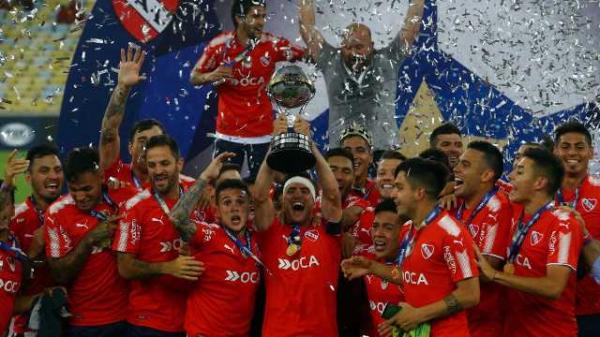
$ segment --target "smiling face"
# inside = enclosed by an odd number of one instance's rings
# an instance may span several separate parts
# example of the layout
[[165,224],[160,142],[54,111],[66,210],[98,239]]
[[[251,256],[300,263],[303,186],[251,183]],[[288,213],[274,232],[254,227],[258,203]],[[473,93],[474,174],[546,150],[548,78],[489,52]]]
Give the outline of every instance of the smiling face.
[[303,225],[309,224],[312,219],[312,213],[314,206],[314,200],[308,187],[301,183],[291,183],[283,193],[283,210],[284,218],[287,223],[297,223]]
[[355,72],[360,72],[371,63],[373,57],[374,45],[369,28],[360,24],[352,24],[346,28],[346,32],[341,45],[341,55],[342,59],[348,68],[352,69]]
[[151,148],[146,151],[146,160],[148,168],[148,175],[154,190],[164,195],[178,188],[180,170],[182,169],[182,161],[175,156],[168,146],[156,146]]
[[50,203],[57,199],[60,195],[63,187],[64,179],[63,169],[59,158],[55,155],[46,155],[32,160],[29,170],[26,176],[26,180],[30,183],[35,197],[37,198],[41,198],[48,203]]
[[366,178],[368,173],[368,169],[373,159],[370,147],[366,140],[359,136],[349,136],[344,139],[341,145],[341,147],[353,154],[354,162],[354,172],[356,179],[362,179]]
[[393,259],[396,255],[400,246],[399,239],[400,226],[397,220],[397,213],[387,211],[377,212],[371,230],[371,235],[373,239],[375,254],[378,259],[385,258]]
[[589,162],[593,157],[593,149],[588,142],[584,134],[573,132],[569,132],[560,136],[556,145],[555,144],[554,152],[561,160],[565,168],[566,175],[571,176],[581,176],[587,174]]
[[244,229],[248,220],[249,208],[249,194],[238,188],[227,188],[220,191],[217,202],[217,215],[221,222],[221,224],[235,232],[238,232]]
[[376,185],[380,194],[382,198],[391,198],[393,193],[395,176],[394,175],[396,169],[401,162],[401,160],[397,159],[382,159],[379,163],[377,170],[376,181]]
[[455,196],[463,198],[468,198],[477,193],[481,185],[484,173],[486,171],[486,167],[484,163],[484,155],[482,152],[469,148],[463,153],[454,169],[455,183]]
[[252,6],[247,12],[244,17],[237,17],[236,19],[238,23],[238,28],[244,31],[250,39],[256,39],[260,38],[263,32],[264,28],[267,18],[266,8],[263,6]]
[[102,173],[98,172],[87,171],[80,174],[74,179],[68,182],[69,191],[78,209],[86,212],[92,210],[96,205],[100,203],[102,196],[102,180],[103,182]]
[[396,176],[394,190],[392,195],[397,211],[397,215],[404,218],[413,219],[415,213],[417,202],[416,194],[416,190],[412,187],[408,180],[406,176],[406,172],[402,171]]
[[346,157],[342,156],[332,156],[327,159],[329,166],[337,181],[342,198],[346,198],[350,192],[354,181],[354,171],[353,162]]
[[463,152],[463,144],[461,136],[458,134],[452,133],[454,134],[441,134],[436,137],[435,147],[445,153],[448,157],[451,167],[454,167],[458,162],[459,158]]

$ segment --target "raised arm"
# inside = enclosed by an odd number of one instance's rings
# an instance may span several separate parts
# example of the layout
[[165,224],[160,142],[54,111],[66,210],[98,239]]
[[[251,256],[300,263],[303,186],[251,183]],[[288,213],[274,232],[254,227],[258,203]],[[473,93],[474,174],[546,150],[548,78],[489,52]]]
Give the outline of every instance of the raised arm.
[[309,58],[316,62],[322,46],[324,42],[324,38],[315,26],[316,22],[314,0],[300,0],[299,17],[300,33],[306,45]]
[[255,206],[255,210],[254,225],[258,231],[262,231],[267,230],[273,221],[275,214],[274,206],[270,196],[270,189],[273,183],[273,175],[274,171],[268,165],[266,159],[270,152],[269,150],[259,169],[255,183],[255,190],[253,195]]
[[322,189],[321,210],[324,218],[329,221],[336,222],[340,222],[342,218],[341,196],[339,191],[338,184],[332,171],[327,162],[314,143],[311,145],[312,152],[316,159],[316,169],[320,185]]
[[424,4],[425,0],[412,0],[409,5],[409,9],[406,16],[403,26],[399,32],[400,46],[406,56],[409,53],[420,31],[421,27],[421,23],[423,19],[424,9]]
[[214,181],[218,176],[220,170],[226,160],[234,156],[234,153],[224,152],[215,157],[206,169],[201,174],[196,182],[178,201],[169,214],[169,218],[181,235],[183,240],[187,242],[196,233],[196,224],[189,219],[191,212],[198,203],[204,189],[209,182]]
[[101,134],[99,149],[100,153],[100,165],[103,170],[107,169],[119,157],[120,145],[119,129],[125,113],[125,105],[131,88],[145,78],[139,74],[145,56],[141,48],[136,48],[129,46],[127,50],[121,49],[121,59],[119,67],[118,82],[111,96],[102,121]]

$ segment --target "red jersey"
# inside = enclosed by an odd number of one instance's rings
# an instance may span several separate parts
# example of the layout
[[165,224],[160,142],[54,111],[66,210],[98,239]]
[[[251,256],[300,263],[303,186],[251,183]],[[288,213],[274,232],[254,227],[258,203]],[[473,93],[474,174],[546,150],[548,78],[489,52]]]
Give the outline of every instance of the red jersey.
[[390,303],[398,305],[397,304],[404,301],[404,295],[402,290],[398,285],[386,281],[374,275],[368,275],[363,278],[366,288],[369,302],[372,326],[372,330],[369,336],[374,337],[380,336],[377,331],[378,326],[385,321],[382,317],[386,304]]
[[[34,236],[34,232],[42,226],[45,212],[37,209],[30,196],[24,202],[18,205],[15,209],[15,215],[11,221],[10,228],[19,242],[21,247],[24,252],[28,252],[33,241]],[[45,288],[50,286],[54,283],[47,265],[36,266],[32,279],[28,281],[26,286],[21,293],[25,295],[33,295],[42,292]],[[27,328],[28,315],[20,315],[15,317],[12,329],[15,333],[22,334],[30,329]]]
[[[515,275],[527,277],[545,277],[548,265],[564,265],[575,271],[577,267],[579,253],[582,246],[583,236],[578,223],[569,213],[559,210],[544,212],[528,231],[514,263]],[[577,325],[575,317],[575,287],[576,277],[575,273],[571,273],[567,284],[559,299],[553,300],[530,294],[514,289],[507,289],[507,306],[504,336],[552,337],[575,337],[577,333]],[[517,229],[519,214],[513,219],[512,232]],[[523,222],[528,222],[532,216],[525,216]]]
[[[417,232],[412,250],[402,264],[403,287],[407,303],[416,308],[425,306],[441,300],[453,292],[456,288],[456,283],[463,280],[478,276],[478,271],[474,256],[473,241],[464,226],[444,209],[433,221]],[[462,311],[455,314],[431,321],[431,337],[450,337],[469,336],[466,312]],[[402,236],[407,235],[410,227],[404,225]]]
[[11,249],[19,249],[16,239],[12,238],[5,242],[0,242],[1,245],[6,245],[6,247],[0,247],[0,335],[4,335],[7,331],[13,310],[15,298],[20,289],[22,280],[22,264],[17,258],[17,254]]
[[[594,239],[600,240],[600,205],[598,205],[600,198],[600,180],[587,176],[583,181],[577,192],[577,191],[561,189],[561,193],[565,202],[572,205],[578,193],[578,199],[575,208],[581,215],[585,221],[587,230]],[[576,315],[588,315],[600,313],[600,285],[593,280],[592,276],[588,273],[583,279],[577,281],[576,304]]]
[[363,188],[353,188],[351,191],[351,195],[367,200],[371,206],[376,206],[380,202],[381,196],[377,187],[375,181],[372,180],[368,178]]
[[[197,71],[203,73],[210,72],[222,65],[231,66],[233,78],[216,87],[219,99],[216,126],[217,133],[225,136],[246,138],[270,136],[273,130],[273,111],[271,102],[266,93],[266,88],[275,68],[277,62],[299,60],[304,54],[303,49],[292,45],[288,40],[267,33],[263,33],[258,43],[249,51],[239,41],[235,32],[225,32],[213,38],[205,48],[203,54],[197,63]],[[240,62],[234,60],[245,52],[247,53]]]
[[309,336],[338,337],[336,317],[337,288],[341,257],[341,242],[339,236],[333,236],[326,233],[326,224],[324,220],[320,224],[301,227],[300,235],[302,242],[300,251],[291,257],[286,254],[288,239],[292,231],[292,227],[281,223],[279,219],[275,219],[267,231],[255,233],[257,238],[266,268],[265,276],[266,296],[265,316],[262,335],[266,337]]
[[[95,326],[113,323],[124,320],[127,310],[127,282],[119,276],[115,254],[107,247],[94,247],[91,253],[77,275],[67,288],[69,310],[73,315],[70,319],[70,324],[77,326]],[[100,223],[99,219],[87,212],[82,211],[78,208],[70,195],[66,195],[58,200],[49,207],[46,214],[45,225],[46,255],[50,258],[63,258],[78,246],[83,238]],[[93,210],[105,214],[115,214],[118,206],[136,191],[129,189],[120,189],[118,190],[109,190],[109,196],[115,205],[111,206],[103,200]]]
[[[492,256],[503,261],[506,260],[507,248],[509,244],[513,212],[511,204],[506,194],[498,190],[487,202],[476,215],[472,217],[474,211],[478,208],[479,204],[470,209],[456,209],[453,213],[468,229],[471,236],[483,255]],[[474,337],[488,337],[501,336],[502,332],[503,321],[501,306],[501,298],[503,289],[500,285],[490,282],[481,282],[480,287],[480,301],[478,305],[467,310],[470,334]]]
[[[250,257],[244,256],[234,242],[227,235],[224,229],[219,225],[202,222],[198,224],[196,232],[189,242],[192,252],[197,259],[204,262],[207,268],[205,272],[197,282],[187,300],[187,309],[185,319],[185,330],[188,336],[209,336],[214,337],[249,336],[250,330],[250,325],[254,313],[256,293],[260,279],[260,270],[255,261]],[[253,254],[260,256],[257,243],[252,238],[252,232],[248,233]]]
[[[119,224],[113,243],[113,249],[118,252],[132,254],[138,260],[151,263],[167,262],[177,258],[183,242],[178,232],[150,189],[146,189],[127,201],[123,206],[121,210],[123,217]],[[187,292],[186,282],[168,275],[162,275],[142,280],[132,280],[130,284],[128,322],[137,326],[142,326],[166,332],[182,332]],[[173,208],[177,200],[165,198],[164,201],[169,209]]]
[[[152,187],[149,181],[140,181],[138,177],[136,177],[131,167],[131,164],[124,163],[121,159],[117,158],[111,165],[109,168],[104,171],[105,182],[107,182],[110,177],[115,178],[121,182],[125,182],[129,184],[129,186],[136,188],[139,191]],[[195,181],[193,178],[180,174],[180,183],[185,184],[191,184]]]

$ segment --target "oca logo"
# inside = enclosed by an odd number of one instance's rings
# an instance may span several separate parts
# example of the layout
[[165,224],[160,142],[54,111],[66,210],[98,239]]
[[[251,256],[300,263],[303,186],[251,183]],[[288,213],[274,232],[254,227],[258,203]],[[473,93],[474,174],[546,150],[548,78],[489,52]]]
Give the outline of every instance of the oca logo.
[[160,252],[163,253],[169,252],[174,250],[178,250],[181,248],[183,241],[180,239],[182,238],[178,238],[172,241],[166,241],[160,242],[160,246],[161,246]]
[[2,289],[6,292],[10,293],[11,294],[15,294],[18,292],[20,283],[19,282],[10,280],[6,281],[2,279],[0,279],[0,289]]
[[244,272],[240,273],[236,271],[226,270],[226,274],[225,281],[236,282],[240,282],[245,284],[248,283],[257,284],[260,278],[260,277],[258,272]]

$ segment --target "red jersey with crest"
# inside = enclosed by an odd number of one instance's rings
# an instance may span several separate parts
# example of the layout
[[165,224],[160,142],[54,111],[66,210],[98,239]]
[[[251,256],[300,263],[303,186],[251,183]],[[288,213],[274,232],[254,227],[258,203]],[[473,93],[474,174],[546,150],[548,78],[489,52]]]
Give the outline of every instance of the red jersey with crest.
[[[232,67],[232,78],[216,87],[219,99],[216,126],[216,131],[222,135],[238,137],[261,137],[270,135],[273,130],[273,110],[271,102],[266,93],[266,88],[275,68],[277,62],[299,60],[304,54],[303,49],[292,45],[288,40],[267,33],[263,33],[258,43],[249,51],[239,41],[235,32],[225,32],[213,38],[205,48],[203,54],[197,64],[197,71],[204,73],[210,72],[223,65]],[[247,53],[241,61],[237,62],[233,59],[243,54],[246,49]]]
[[381,196],[374,180],[368,179],[367,180],[364,187],[359,189],[360,188],[353,188],[351,191],[351,195],[361,198],[368,201],[370,205],[374,207],[380,202]]
[[[459,220],[466,226],[473,240],[483,254],[505,261],[509,243],[513,212],[511,204],[506,194],[500,190],[493,195],[485,206],[476,214],[470,223],[466,223],[471,217],[479,203],[471,209],[464,209],[462,216]],[[503,319],[501,307],[501,298],[504,287],[492,282],[480,282],[480,301],[478,305],[467,310],[470,333],[474,337],[483,336],[487,337],[502,336]],[[458,217],[458,208],[452,214]],[[460,200],[459,204],[465,201]]]
[[[570,214],[561,210],[551,210],[543,213],[538,220],[528,231],[514,263],[515,269],[514,275],[526,277],[544,277],[547,272],[547,267],[551,265],[565,266],[575,271],[577,267],[579,253],[582,246],[583,236],[578,223]],[[571,272],[568,282],[559,299],[554,300],[508,288],[506,319],[504,331],[504,336],[552,337],[573,337],[577,336],[577,324],[575,318],[575,292],[576,272]],[[513,218],[512,232],[517,229],[520,213]],[[524,216],[523,223],[528,222],[532,216]]]
[[[220,225],[202,222],[197,224],[196,232],[189,242],[193,255],[200,261],[204,262],[206,270],[194,286],[188,298],[185,320],[185,330],[188,336],[209,336],[213,337],[226,336],[249,336],[251,322],[254,314],[256,294],[260,279],[260,270],[255,261],[250,257],[244,256],[236,245],[227,235],[224,229]],[[250,233],[250,242],[253,253],[259,256],[258,245]],[[242,245],[247,243],[242,239]]]
[[[586,176],[579,188],[579,199],[575,208],[581,215],[586,223],[586,227],[592,237],[597,240],[600,240],[600,180]],[[596,283],[589,273],[582,279],[577,281],[576,304],[576,315],[588,315],[600,313],[600,284]],[[575,201],[576,191],[562,189],[564,201],[571,204]]]
[[[35,231],[42,227],[45,212],[37,209],[30,196],[23,202],[15,207],[15,214],[10,224],[10,228],[17,239],[23,251],[27,253],[32,245]],[[53,284],[48,267],[45,264],[41,266],[36,266],[32,279],[27,282],[26,287],[20,292],[25,295],[33,295],[39,293]],[[12,329],[15,333],[21,334],[27,331],[27,323],[29,315],[19,315],[15,317]]]
[[[122,321],[127,311],[127,282],[119,276],[115,255],[110,248],[110,244],[106,243],[106,247],[95,246],[77,275],[67,288],[69,310],[73,315],[70,319],[70,324],[78,326],[97,326]],[[80,210],[76,205],[71,195],[66,195],[51,205],[46,212],[45,225],[46,254],[48,258],[64,258],[78,246],[83,238],[100,223],[99,219],[86,212]],[[104,200],[95,207],[95,211],[106,215],[117,213],[117,206],[136,192],[131,189],[120,189],[118,190],[109,190],[109,195],[115,206],[108,205]]]
[[370,231],[374,217],[374,210],[369,201],[352,194],[350,194],[342,203],[342,209],[355,206],[363,209],[357,220],[347,231],[356,239],[356,245],[353,254],[358,255],[368,250],[368,248],[372,246],[372,241]]
[[385,321],[382,317],[386,304],[390,303],[396,305],[400,302],[404,302],[404,295],[401,287],[393,283],[384,280],[374,275],[367,275],[363,277],[366,288],[369,302],[372,327],[369,336],[374,337],[378,337],[380,336],[377,330],[378,326]]
[[[138,260],[150,263],[168,262],[177,258],[183,242],[179,234],[150,189],[146,189],[127,201],[120,210],[124,218],[119,222],[112,248],[117,252],[131,254]],[[169,275],[161,275],[141,280],[134,280],[130,281],[129,306],[127,321],[133,325],[146,327],[167,332],[183,332],[183,324],[187,294],[188,282],[181,280]],[[168,208],[172,209],[178,200],[163,198]],[[189,186],[183,185],[184,191]]]
[[[417,232],[412,250],[403,263],[402,268],[403,287],[407,303],[414,307],[422,307],[441,300],[456,290],[456,282],[479,276],[473,249],[473,241],[466,228],[447,211],[443,210],[433,221]],[[452,315],[437,319],[431,322],[431,337],[450,337],[469,336],[466,312],[462,311]],[[402,237],[408,233],[410,226],[404,226]]]
[[[131,164],[127,164],[123,162],[119,157],[111,165],[111,166],[104,171],[105,182],[107,182],[110,177],[114,178],[121,182],[125,182],[130,186],[137,189],[139,191],[149,188],[151,188],[151,183],[148,181],[143,182],[138,179],[134,174],[131,167]],[[180,174],[180,183],[185,184],[190,184],[195,181],[193,178]]]
[[266,296],[265,316],[262,333],[263,337],[314,336],[333,337],[338,335],[336,318],[337,288],[341,257],[341,246],[340,237],[326,233],[326,224],[325,220],[316,225],[312,224],[301,228],[300,235],[302,242],[300,251],[291,257],[286,254],[288,239],[292,231],[292,227],[281,223],[279,219],[275,219],[267,231],[255,233],[256,235],[266,268],[265,276]]
[[[16,253],[7,249],[0,248],[0,335],[4,335],[8,328],[11,317],[13,312],[14,302],[21,287],[23,270],[22,269],[22,264],[16,257]],[[19,249],[17,242],[14,238],[9,238],[8,242],[1,242],[7,246]]]

